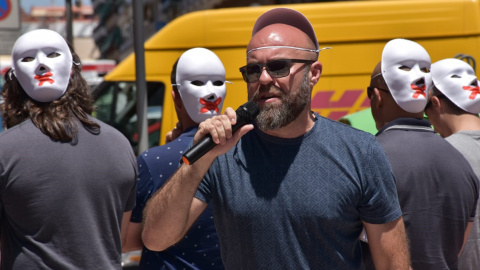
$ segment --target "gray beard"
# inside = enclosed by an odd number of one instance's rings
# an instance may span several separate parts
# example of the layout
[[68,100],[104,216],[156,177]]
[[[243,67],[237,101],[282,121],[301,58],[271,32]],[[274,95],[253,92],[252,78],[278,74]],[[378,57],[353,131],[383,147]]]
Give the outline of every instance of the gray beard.
[[305,71],[302,83],[298,92],[292,92],[288,95],[282,92],[281,101],[282,101],[280,105],[266,103],[256,118],[256,123],[259,128],[264,131],[277,130],[289,124],[295,120],[305,108],[309,101],[311,93],[309,85],[308,67]]

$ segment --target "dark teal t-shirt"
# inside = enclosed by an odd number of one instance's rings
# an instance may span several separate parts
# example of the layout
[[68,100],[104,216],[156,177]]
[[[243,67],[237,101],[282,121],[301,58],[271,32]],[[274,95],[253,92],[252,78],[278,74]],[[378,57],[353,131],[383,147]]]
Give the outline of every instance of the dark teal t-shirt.
[[200,199],[213,204],[215,221],[221,244],[222,258],[227,269],[362,269],[361,254],[358,238],[363,226],[361,221],[377,224],[391,222],[401,216],[392,170],[383,150],[372,135],[335,121],[316,115],[317,119],[313,128],[306,135],[292,139],[284,139],[273,137],[261,132],[257,127],[242,137],[239,143],[227,153],[217,158],[203,180],[196,195]]

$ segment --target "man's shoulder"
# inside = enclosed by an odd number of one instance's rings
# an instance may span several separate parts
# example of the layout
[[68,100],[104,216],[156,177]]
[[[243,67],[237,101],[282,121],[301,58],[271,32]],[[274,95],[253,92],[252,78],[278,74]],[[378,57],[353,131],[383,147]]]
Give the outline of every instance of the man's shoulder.
[[476,141],[480,143],[480,130],[463,130],[449,136],[445,138],[448,141],[460,141],[458,142],[465,141]]
[[177,149],[184,150],[190,146],[193,140],[193,137],[184,136],[180,136],[180,137],[172,141],[162,145],[155,146],[150,148],[141,154],[148,154],[146,153],[153,154],[161,154],[165,152],[173,149]]
[[421,149],[425,147],[429,148],[432,145],[437,145],[437,147],[442,147],[447,144],[445,140],[437,134],[436,134],[428,121],[418,119],[402,118],[392,121],[380,129],[376,136],[377,140],[381,143],[383,147],[393,147],[406,150],[409,148],[417,149],[418,151],[422,151]]
[[101,133],[118,134],[122,134],[119,130],[108,124],[96,118],[92,117],[90,117],[90,121],[91,120],[96,123],[100,126],[100,131]]
[[476,131],[467,131],[463,132],[463,131],[453,134],[445,138],[447,142],[454,146],[458,150],[464,155],[468,155],[472,157],[477,156],[477,154],[480,149],[480,130]]
[[180,159],[182,155],[191,144],[194,137],[184,136],[180,136],[180,137],[170,142],[163,145],[155,146],[148,149],[141,153],[138,157],[138,159],[142,159],[148,164],[152,163],[157,164],[162,159]]
[[117,129],[110,125],[96,118],[90,116],[90,120],[94,121],[96,123],[100,126],[100,131],[99,135],[102,140],[110,140],[108,141],[123,143],[129,145],[129,147],[131,147],[128,138],[121,132]]
[[144,158],[145,159],[149,159],[145,157],[154,156],[159,156],[164,154],[168,154],[169,150],[174,149],[176,149],[180,144],[175,141],[173,141],[163,145],[154,146],[146,150],[139,155],[139,156]]
[[4,144],[9,144],[13,141],[20,141],[22,138],[27,139],[33,135],[30,134],[36,134],[40,135],[42,134],[38,128],[28,119],[23,122],[12,127],[8,129],[3,130],[0,134],[0,142]]
[[374,140],[374,135],[365,131],[361,130],[349,125],[327,118],[319,116],[317,121],[319,121],[319,128],[321,133],[326,134],[324,133],[336,134],[337,136],[341,136],[350,138],[356,141]]

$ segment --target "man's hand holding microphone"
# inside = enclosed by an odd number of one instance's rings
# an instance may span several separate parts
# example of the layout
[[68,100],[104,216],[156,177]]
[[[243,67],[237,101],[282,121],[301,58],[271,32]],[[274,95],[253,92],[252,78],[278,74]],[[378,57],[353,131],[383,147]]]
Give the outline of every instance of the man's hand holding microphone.
[[201,123],[194,138],[194,146],[185,153],[182,158],[184,163],[191,165],[197,160],[208,153],[209,156],[212,156],[212,160],[221,155],[229,151],[239,140],[244,134],[253,129],[253,125],[251,123],[259,113],[259,109],[256,103],[250,101],[240,106],[235,112],[231,107],[226,109],[223,115],[215,116]]

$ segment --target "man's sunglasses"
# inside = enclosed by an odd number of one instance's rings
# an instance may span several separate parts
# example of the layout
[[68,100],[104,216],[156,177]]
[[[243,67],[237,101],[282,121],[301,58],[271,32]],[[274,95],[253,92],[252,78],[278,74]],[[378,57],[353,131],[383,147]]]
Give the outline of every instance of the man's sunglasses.
[[374,92],[374,88],[378,88],[377,89],[386,93],[391,93],[387,90],[382,88],[369,86],[367,88],[367,96],[370,100]]
[[279,59],[277,60],[273,60],[266,63],[260,64],[249,64],[240,68],[244,81],[248,83],[254,83],[258,81],[263,71],[264,66],[269,75],[273,78],[279,78],[289,76],[290,72],[291,63],[302,63],[311,64],[315,62],[314,60],[290,59]]

